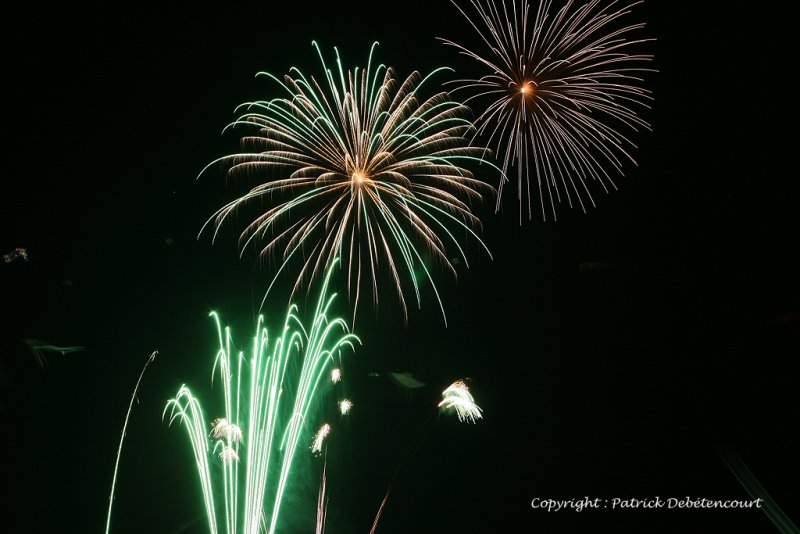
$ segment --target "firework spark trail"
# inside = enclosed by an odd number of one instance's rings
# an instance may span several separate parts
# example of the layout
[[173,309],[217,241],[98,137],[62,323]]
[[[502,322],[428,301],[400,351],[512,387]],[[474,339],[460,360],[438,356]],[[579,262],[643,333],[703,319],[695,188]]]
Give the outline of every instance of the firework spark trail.
[[[626,5],[615,0],[603,4],[600,0],[592,0],[576,6],[574,0],[569,0],[558,10],[552,9],[552,0],[542,0],[532,14],[528,1],[469,0],[476,14],[471,15],[454,0],[455,6],[478,34],[490,53],[485,55],[446,39],[440,40],[481,64],[487,73],[479,78],[454,80],[455,90],[472,93],[464,102],[487,102],[477,119],[475,136],[487,138],[486,145],[497,147],[496,153],[502,160],[503,177],[515,165],[517,177],[520,223],[523,217],[523,200],[527,198],[527,218],[533,219],[532,198],[538,195],[542,219],[547,220],[549,211],[556,219],[556,205],[565,201],[571,208],[575,202],[585,211],[587,203],[595,204],[587,183],[596,181],[605,192],[616,187],[606,165],[623,174],[623,159],[636,164],[630,152],[635,146],[621,130],[651,129],[649,123],[637,115],[637,110],[649,108],[652,93],[643,87],[643,75],[654,70],[648,66],[653,56],[636,52],[638,48],[654,39],[633,37],[646,25],[624,23],[637,1]],[[536,181],[539,193],[531,192],[531,181]],[[499,211],[503,185],[501,181],[497,201]]]
[[218,530],[212,480],[210,469],[210,449],[207,437],[207,429],[204,416],[199,402],[185,385],[182,385],[175,398],[169,401],[165,409],[164,416],[167,409],[171,409],[170,418],[170,423],[178,418],[184,423],[191,445],[200,480],[207,520],[211,534],[216,534]]
[[370,530],[370,534],[374,534],[377,530],[379,522],[382,516],[392,489],[396,481],[401,473],[409,463],[410,459],[419,447],[423,435],[426,428],[433,419],[435,412],[431,411],[426,416],[420,424],[410,439],[405,451],[393,473],[384,496],[382,500]]
[[[252,221],[240,235],[241,255],[249,246],[260,247],[260,259],[277,258],[277,266],[263,299],[292,261],[300,265],[290,299],[302,285],[309,288],[335,257],[341,257],[355,318],[363,284],[370,282],[373,303],[378,306],[378,270],[389,274],[407,320],[406,292],[411,288],[418,306],[422,306],[418,270],[431,285],[444,316],[444,308],[425,256],[430,255],[455,277],[454,254],[469,267],[466,253],[455,232],[472,237],[490,254],[475,231],[481,225],[470,206],[495,190],[477,177],[465,166],[483,164],[484,169],[500,170],[483,159],[486,149],[471,146],[468,138],[473,132],[469,108],[450,99],[445,91],[425,99],[418,93],[432,75],[447,69],[439,68],[424,78],[416,71],[400,83],[391,67],[373,65],[374,42],[366,67],[346,71],[336,50],[336,69],[329,68],[315,42],[325,77],[321,81],[294,68],[282,80],[268,73],[259,73],[276,82],[287,96],[242,104],[243,113],[226,128],[253,129],[241,139],[244,152],[219,158],[204,168],[199,175],[215,164],[225,167],[229,176],[265,176],[267,181],[221,208],[206,222],[200,234],[211,224],[215,240],[225,220],[254,200],[272,206]],[[448,253],[450,245],[458,252]]]
[[781,534],[799,534],[800,530],[766,490],[737,453],[730,446],[722,445],[716,447],[721,458],[752,499],[761,499],[765,502],[761,508]]
[[327,509],[329,498],[327,495],[327,455],[324,463],[318,496],[317,509],[317,520],[315,530],[315,534],[324,534],[327,515]]
[[[224,530],[228,533],[256,534],[264,529],[273,534],[278,529],[281,505],[292,468],[299,440],[309,437],[308,425],[317,417],[315,400],[319,385],[325,385],[335,359],[333,353],[360,343],[343,319],[330,317],[330,310],[336,296],[327,294],[333,263],[326,274],[310,328],[306,328],[297,315],[295,305],[290,306],[282,329],[274,340],[269,338],[262,316],[258,321],[250,358],[231,352],[232,338],[229,328],[222,329],[218,316],[212,313],[216,321],[220,347],[214,365],[214,375],[218,369],[223,392],[225,414],[207,426],[199,402],[184,385],[165,406],[164,417],[169,412],[169,423],[178,420],[185,423],[200,478],[209,529],[214,534],[221,530],[217,523],[217,516],[224,517]],[[218,482],[210,467],[215,460],[222,463],[222,489],[214,486]],[[224,507],[215,500],[215,494],[224,498]]]
[[146,370],[149,365],[155,358],[159,351],[153,351],[148,358],[140,374],[133,391],[129,405],[124,422],[117,454],[112,481],[111,489],[109,499],[109,507],[106,528],[106,534],[110,532],[110,525],[113,501],[118,470],[122,447],[126,433],[127,426],[137,392],[142,379]]

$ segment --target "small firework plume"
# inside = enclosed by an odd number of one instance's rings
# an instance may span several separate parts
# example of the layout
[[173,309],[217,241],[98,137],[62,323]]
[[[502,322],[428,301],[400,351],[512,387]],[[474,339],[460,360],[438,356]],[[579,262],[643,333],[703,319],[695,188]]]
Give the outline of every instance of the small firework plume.
[[340,401],[339,405],[341,414],[344,415],[348,414],[351,409],[353,405],[352,401],[346,399],[341,401]]
[[482,410],[476,403],[466,383],[461,380],[457,380],[445,389],[442,394],[442,401],[437,405],[444,410],[454,409],[460,422],[469,422],[473,423],[482,418]]
[[[239,456],[236,450],[232,447],[225,444],[221,444],[220,449],[218,455],[223,464],[228,465],[234,462],[239,460]],[[218,445],[220,444],[218,441]]]
[[318,454],[321,453],[323,444],[326,437],[330,434],[331,428],[328,423],[324,423],[317,433],[315,434],[312,442],[311,449],[312,453]]
[[[623,132],[651,128],[636,112],[650,107],[651,92],[643,87],[643,74],[654,71],[649,66],[653,56],[638,52],[641,45],[653,40],[637,36],[644,23],[625,23],[632,7],[643,2],[565,1],[560,9],[553,8],[551,0],[541,0],[533,11],[526,0],[470,0],[472,11],[452,2],[478,33],[486,48],[486,53],[477,52],[446,39],[441,40],[479,63],[486,73],[479,78],[454,80],[457,89],[471,93],[464,103],[481,104],[476,124],[478,136],[484,137],[502,161],[503,177],[511,167],[516,167],[520,222],[524,214],[533,219],[533,202],[537,201],[542,218],[556,217],[556,204],[578,205],[585,211],[587,204],[595,205],[589,186],[592,182],[606,192],[616,187],[607,166],[619,174],[623,174],[623,159],[635,163],[630,150],[636,147]],[[499,211],[503,185],[501,181],[497,207]]]
[[323,69],[322,80],[293,68],[283,79],[261,72],[278,84],[285,96],[241,105],[243,112],[229,127],[248,131],[241,140],[244,152],[219,158],[201,170],[201,176],[211,165],[222,165],[230,176],[264,176],[265,182],[219,209],[203,227],[213,223],[215,239],[224,222],[247,205],[262,203],[270,207],[249,223],[239,237],[242,255],[248,246],[260,247],[260,257],[277,263],[264,299],[290,263],[299,268],[291,294],[319,278],[334,257],[341,257],[355,318],[362,292],[369,292],[376,307],[378,303],[379,271],[387,274],[407,318],[407,294],[413,293],[417,306],[421,306],[421,280],[429,280],[444,317],[444,309],[429,262],[431,258],[456,277],[452,256],[469,266],[460,237],[471,237],[489,253],[475,231],[481,225],[470,206],[495,193],[492,187],[475,177],[469,166],[480,164],[483,170],[500,171],[482,158],[486,149],[470,146],[469,137],[473,131],[469,108],[450,99],[445,91],[423,98],[421,90],[432,75],[447,69],[439,68],[424,78],[416,71],[400,82],[393,69],[373,64],[374,43],[366,67],[346,71],[336,51],[336,68],[329,68],[315,42]]
[[[208,526],[212,534],[220,532],[254,534],[266,531],[274,534],[279,524],[281,505],[291,476],[298,445],[310,437],[309,422],[322,415],[319,399],[331,385],[326,380],[338,354],[344,349],[352,350],[359,341],[343,319],[329,316],[336,295],[327,295],[332,265],[326,276],[310,323],[301,322],[295,305],[290,306],[282,327],[276,336],[269,336],[262,316],[258,322],[250,356],[232,351],[232,337],[228,328],[223,329],[216,314],[212,313],[217,325],[219,347],[214,366],[214,372],[222,384],[224,415],[208,425],[199,401],[184,384],[174,398],[168,401],[164,411],[170,422],[179,421],[187,431],[200,480]],[[212,469],[215,462],[221,462],[221,469]]]
[[342,376],[340,368],[336,368],[332,370],[331,375],[331,379],[333,383],[337,383],[342,380],[341,379]]
[[242,431],[237,425],[229,423],[226,418],[220,418],[212,421],[212,430],[211,435],[216,439],[222,439],[236,443],[242,442]]

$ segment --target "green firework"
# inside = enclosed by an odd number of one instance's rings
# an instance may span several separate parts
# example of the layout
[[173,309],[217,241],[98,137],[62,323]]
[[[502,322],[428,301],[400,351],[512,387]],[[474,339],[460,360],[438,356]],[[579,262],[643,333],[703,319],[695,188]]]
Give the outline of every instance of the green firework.
[[217,374],[222,386],[224,416],[207,423],[200,402],[184,384],[174,398],[168,401],[164,413],[171,423],[177,419],[185,425],[199,476],[208,524],[211,532],[256,534],[265,528],[273,534],[279,525],[280,510],[298,448],[302,444],[311,448],[315,429],[321,422],[316,417],[323,389],[333,387],[328,379],[337,354],[343,349],[353,349],[358,340],[343,319],[329,317],[335,294],[328,296],[329,268],[310,324],[302,324],[295,305],[290,306],[282,328],[277,336],[270,337],[261,316],[258,322],[250,356],[232,354],[230,329],[221,326],[218,316],[213,313],[218,329],[220,347],[215,361],[212,381]]
[[229,175],[264,176],[265,182],[219,209],[205,225],[213,223],[215,237],[222,224],[248,203],[269,206],[246,226],[239,239],[242,252],[249,246],[259,247],[262,256],[274,259],[279,266],[264,298],[290,262],[300,267],[292,292],[319,279],[335,257],[340,257],[356,312],[362,292],[369,292],[375,305],[378,301],[378,270],[387,273],[405,314],[408,289],[412,290],[417,306],[421,306],[421,281],[429,281],[445,314],[426,256],[430,256],[455,276],[452,257],[469,264],[460,236],[470,236],[489,252],[474,230],[481,225],[471,206],[495,191],[466,167],[477,163],[493,173],[500,170],[483,159],[487,149],[470,145],[468,138],[473,131],[469,109],[441,91],[426,99],[421,90],[441,68],[424,77],[415,72],[403,80],[390,68],[372,63],[373,45],[365,68],[345,69],[337,52],[335,66],[328,66],[317,46],[324,77],[307,76],[295,67],[283,79],[261,72],[279,85],[282,97],[242,104],[241,114],[229,127],[245,131],[241,141],[243,152],[220,158],[207,165],[224,164]]

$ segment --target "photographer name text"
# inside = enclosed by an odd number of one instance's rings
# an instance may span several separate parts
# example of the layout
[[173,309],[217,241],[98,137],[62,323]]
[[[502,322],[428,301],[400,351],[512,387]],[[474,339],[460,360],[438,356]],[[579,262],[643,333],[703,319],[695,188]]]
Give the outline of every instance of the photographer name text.
[[761,508],[763,502],[761,498],[747,500],[737,499],[713,499],[687,496],[662,498],[658,496],[645,498],[591,498],[587,496],[582,498],[562,499],[541,498],[537,497],[532,499],[531,508],[550,512],[569,511],[580,512],[585,510],[598,509],[621,510],[646,509],[740,509]]

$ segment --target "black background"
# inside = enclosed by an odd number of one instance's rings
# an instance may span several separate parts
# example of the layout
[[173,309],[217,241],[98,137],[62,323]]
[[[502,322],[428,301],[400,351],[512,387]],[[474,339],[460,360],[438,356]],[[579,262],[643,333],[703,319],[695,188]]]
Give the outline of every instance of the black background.
[[[793,370],[798,351],[797,205],[792,30],[779,3],[734,4],[650,1],[634,10],[654,38],[652,133],[635,134],[637,167],[628,166],[618,192],[603,196],[587,214],[561,209],[558,222],[518,222],[512,189],[498,215],[488,205],[478,210],[493,261],[470,246],[471,269],[460,267],[458,282],[439,276],[449,322],[445,328],[431,292],[404,325],[391,298],[357,318],[363,345],[348,363],[346,386],[357,407],[334,435],[328,455],[329,533],[368,532],[393,473],[400,465],[378,532],[777,532],[763,512],[713,510],[548,512],[530,509],[531,498],[697,497],[749,499],[714,448],[723,444],[736,450],[777,503],[798,522],[797,376]],[[2,394],[4,525],[14,532],[102,532],[119,438],[133,386],[151,350],[160,354],[143,379],[122,452],[112,532],[204,532],[199,489],[183,431],[161,423],[162,407],[184,381],[211,399],[209,384],[215,334],[207,311],[217,309],[242,340],[248,335],[267,274],[255,268],[253,255],[238,259],[233,233],[212,244],[198,229],[215,209],[245,190],[215,173],[195,180],[204,164],[237,148],[236,137],[218,135],[239,102],[271,96],[275,87],[253,75],[263,70],[282,75],[293,65],[314,73],[319,63],[310,41],[317,40],[329,57],[337,45],[347,66],[364,65],[370,43],[379,40],[378,58],[403,74],[450,64],[457,73],[476,68],[434,39],[439,36],[478,46],[476,37],[447,1],[410,1],[399,3],[252,3],[153,7],[137,3],[45,7],[29,2],[5,19],[2,35],[5,142],[0,244],[4,252],[26,246],[31,261],[0,265],[3,301]],[[473,426],[435,415],[434,406],[446,384],[466,376],[486,418]],[[40,368],[20,340],[26,337],[85,347],[83,352],[48,355],[48,366]],[[427,384],[410,394],[387,379],[391,371],[410,372]],[[287,508],[287,531],[305,531],[314,509]],[[313,506],[318,470],[306,482]],[[580,270],[588,262],[609,264],[604,270]]]

